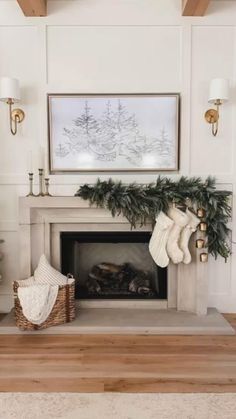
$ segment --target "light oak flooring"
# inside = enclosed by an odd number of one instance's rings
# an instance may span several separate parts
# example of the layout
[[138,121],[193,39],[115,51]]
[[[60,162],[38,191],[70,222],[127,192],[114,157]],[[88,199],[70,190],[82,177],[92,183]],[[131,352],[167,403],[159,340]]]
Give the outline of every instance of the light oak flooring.
[[[149,392],[236,392],[236,336],[158,336],[96,335],[26,335],[1,335],[0,340],[0,392]],[[236,314],[225,316],[236,329]]]

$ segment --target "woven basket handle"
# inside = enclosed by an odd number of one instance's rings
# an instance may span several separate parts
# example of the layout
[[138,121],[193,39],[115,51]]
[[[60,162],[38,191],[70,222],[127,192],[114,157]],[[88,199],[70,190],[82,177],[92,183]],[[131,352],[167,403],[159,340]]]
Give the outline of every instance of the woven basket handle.
[[74,278],[72,274],[70,273],[67,274],[67,285],[69,281],[68,282],[69,279],[73,279]]

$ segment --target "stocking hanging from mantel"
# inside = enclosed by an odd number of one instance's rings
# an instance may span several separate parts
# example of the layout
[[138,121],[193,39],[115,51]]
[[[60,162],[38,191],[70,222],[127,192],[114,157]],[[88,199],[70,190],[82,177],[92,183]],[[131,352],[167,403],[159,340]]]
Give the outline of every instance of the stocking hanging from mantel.
[[160,212],[156,219],[156,223],[149,244],[149,250],[152,257],[157,265],[161,267],[166,267],[169,263],[169,258],[167,254],[166,247],[167,242],[169,235],[174,223],[164,212]]
[[188,265],[191,261],[191,255],[189,249],[189,241],[191,236],[196,230],[200,220],[193,212],[188,209],[184,212],[177,208],[174,207],[169,209],[168,216],[162,212],[157,216],[155,225],[149,245],[150,253],[157,265],[161,267],[165,267],[169,264],[169,260],[176,264],[183,262]]
[[182,250],[180,249],[179,244],[180,235],[182,230],[187,224],[189,220],[189,218],[186,213],[185,213],[179,209],[172,207],[174,208],[170,208],[168,212],[168,216],[173,220],[173,225],[168,238],[167,243],[167,253],[173,263],[177,264],[183,261],[183,257],[184,255]]

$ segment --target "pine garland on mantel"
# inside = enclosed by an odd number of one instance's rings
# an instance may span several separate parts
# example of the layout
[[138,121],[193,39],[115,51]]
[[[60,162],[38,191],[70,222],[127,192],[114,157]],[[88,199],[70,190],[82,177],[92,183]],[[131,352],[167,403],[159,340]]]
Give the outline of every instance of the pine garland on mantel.
[[130,184],[125,184],[121,181],[114,181],[111,179],[104,181],[98,180],[94,185],[86,184],[81,186],[75,195],[90,201],[91,205],[110,210],[113,217],[121,214],[127,218],[133,228],[138,224],[144,225],[148,222],[155,222],[155,218],[160,211],[167,212],[170,204],[174,202],[178,205],[185,204],[187,199],[189,199],[194,209],[201,208],[205,209],[206,215],[205,220],[207,224],[208,248],[209,253],[216,258],[219,255],[226,259],[230,254],[230,242],[229,238],[230,230],[227,225],[231,215],[230,197],[233,192],[222,190],[217,190],[215,178],[209,176],[205,181],[198,177],[187,178],[183,177],[176,181],[166,177],[159,176],[155,183],[145,184],[132,183]]

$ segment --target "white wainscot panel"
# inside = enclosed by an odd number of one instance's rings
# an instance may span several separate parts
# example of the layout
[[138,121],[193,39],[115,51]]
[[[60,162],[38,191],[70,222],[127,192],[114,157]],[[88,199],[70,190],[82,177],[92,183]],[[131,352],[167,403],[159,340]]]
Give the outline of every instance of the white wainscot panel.
[[209,257],[209,268],[208,272],[209,278],[209,295],[214,294],[230,294],[231,290],[231,265],[232,261],[230,257],[225,263],[225,260],[221,257],[219,255],[216,261],[213,257]]
[[[208,305],[210,307],[216,307],[219,311],[229,313],[229,312],[233,313],[236,312],[236,283],[235,279],[236,261],[236,246],[234,243],[232,246],[232,254],[228,262],[225,264],[223,259],[216,262],[210,260],[209,273],[209,282]],[[214,262],[214,268],[212,265]]]
[[[12,185],[0,185],[0,193],[1,197],[0,202],[0,215],[1,213],[0,222],[0,231],[8,231],[15,230],[16,228],[17,219],[18,215],[18,199],[16,186]],[[15,226],[13,229],[13,225]]]
[[[0,244],[0,250],[3,254],[3,259],[0,263],[0,272],[2,276],[2,279],[0,283],[0,293],[12,293],[12,283],[15,279],[19,279],[19,261],[18,257],[19,253],[18,232],[0,232],[0,238],[4,240],[4,242]],[[0,311],[1,313],[1,306]]]
[[39,121],[38,100],[38,84],[40,75],[39,58],[39,43],[38,28],[31,26],[0,26],[0,76],[7,76],[19,79],[21,88],[21,101],[19,105],[25,112],[25,119],[19,126],[17,135],[13,136],[10,132],[9,125],[9,110],[5,103],[0,103],[0,136],[1,140],[0,169],[0,174],[11,173],[23,173],[27,168],[27,160],[28,150],[38,147],[38,125]]
[[180,86],[181,50],[181,28],[176,26],[142,27],[107,27],[49,26],[47,38],[48,46],[48,80],[51,90],[69,92],[65,89],[80,92],[165,92],[178,91]]
[[234,28],[221,26],[203,27],[197,26],[192,28],[192,94],[191,125],[191,170],[192,174],[232,174],[232,141],[235,134],[232,132],[233,122],[233,112],[232,103],[227,103],[221,107],[220,111],[219,130],[217,137],[213,137],[211,133],[211,127],[204,119],[204,114],[207,109],[213,106],[208,103],[209,84],[211,79],[216,77],[233,79],[234,61]]
[[2,280],[0,282],[0,312],[9,312],[13,306],[13,293],[12,284],[15,279],[19,279],[19,262],[18,257],[19,253],[18,234],[17,232],[0,232],[0,238],[4,240],[4,243],[0,244],[0,250],[3,254],[3,259],[0,263],[0,272],[2,276]]

